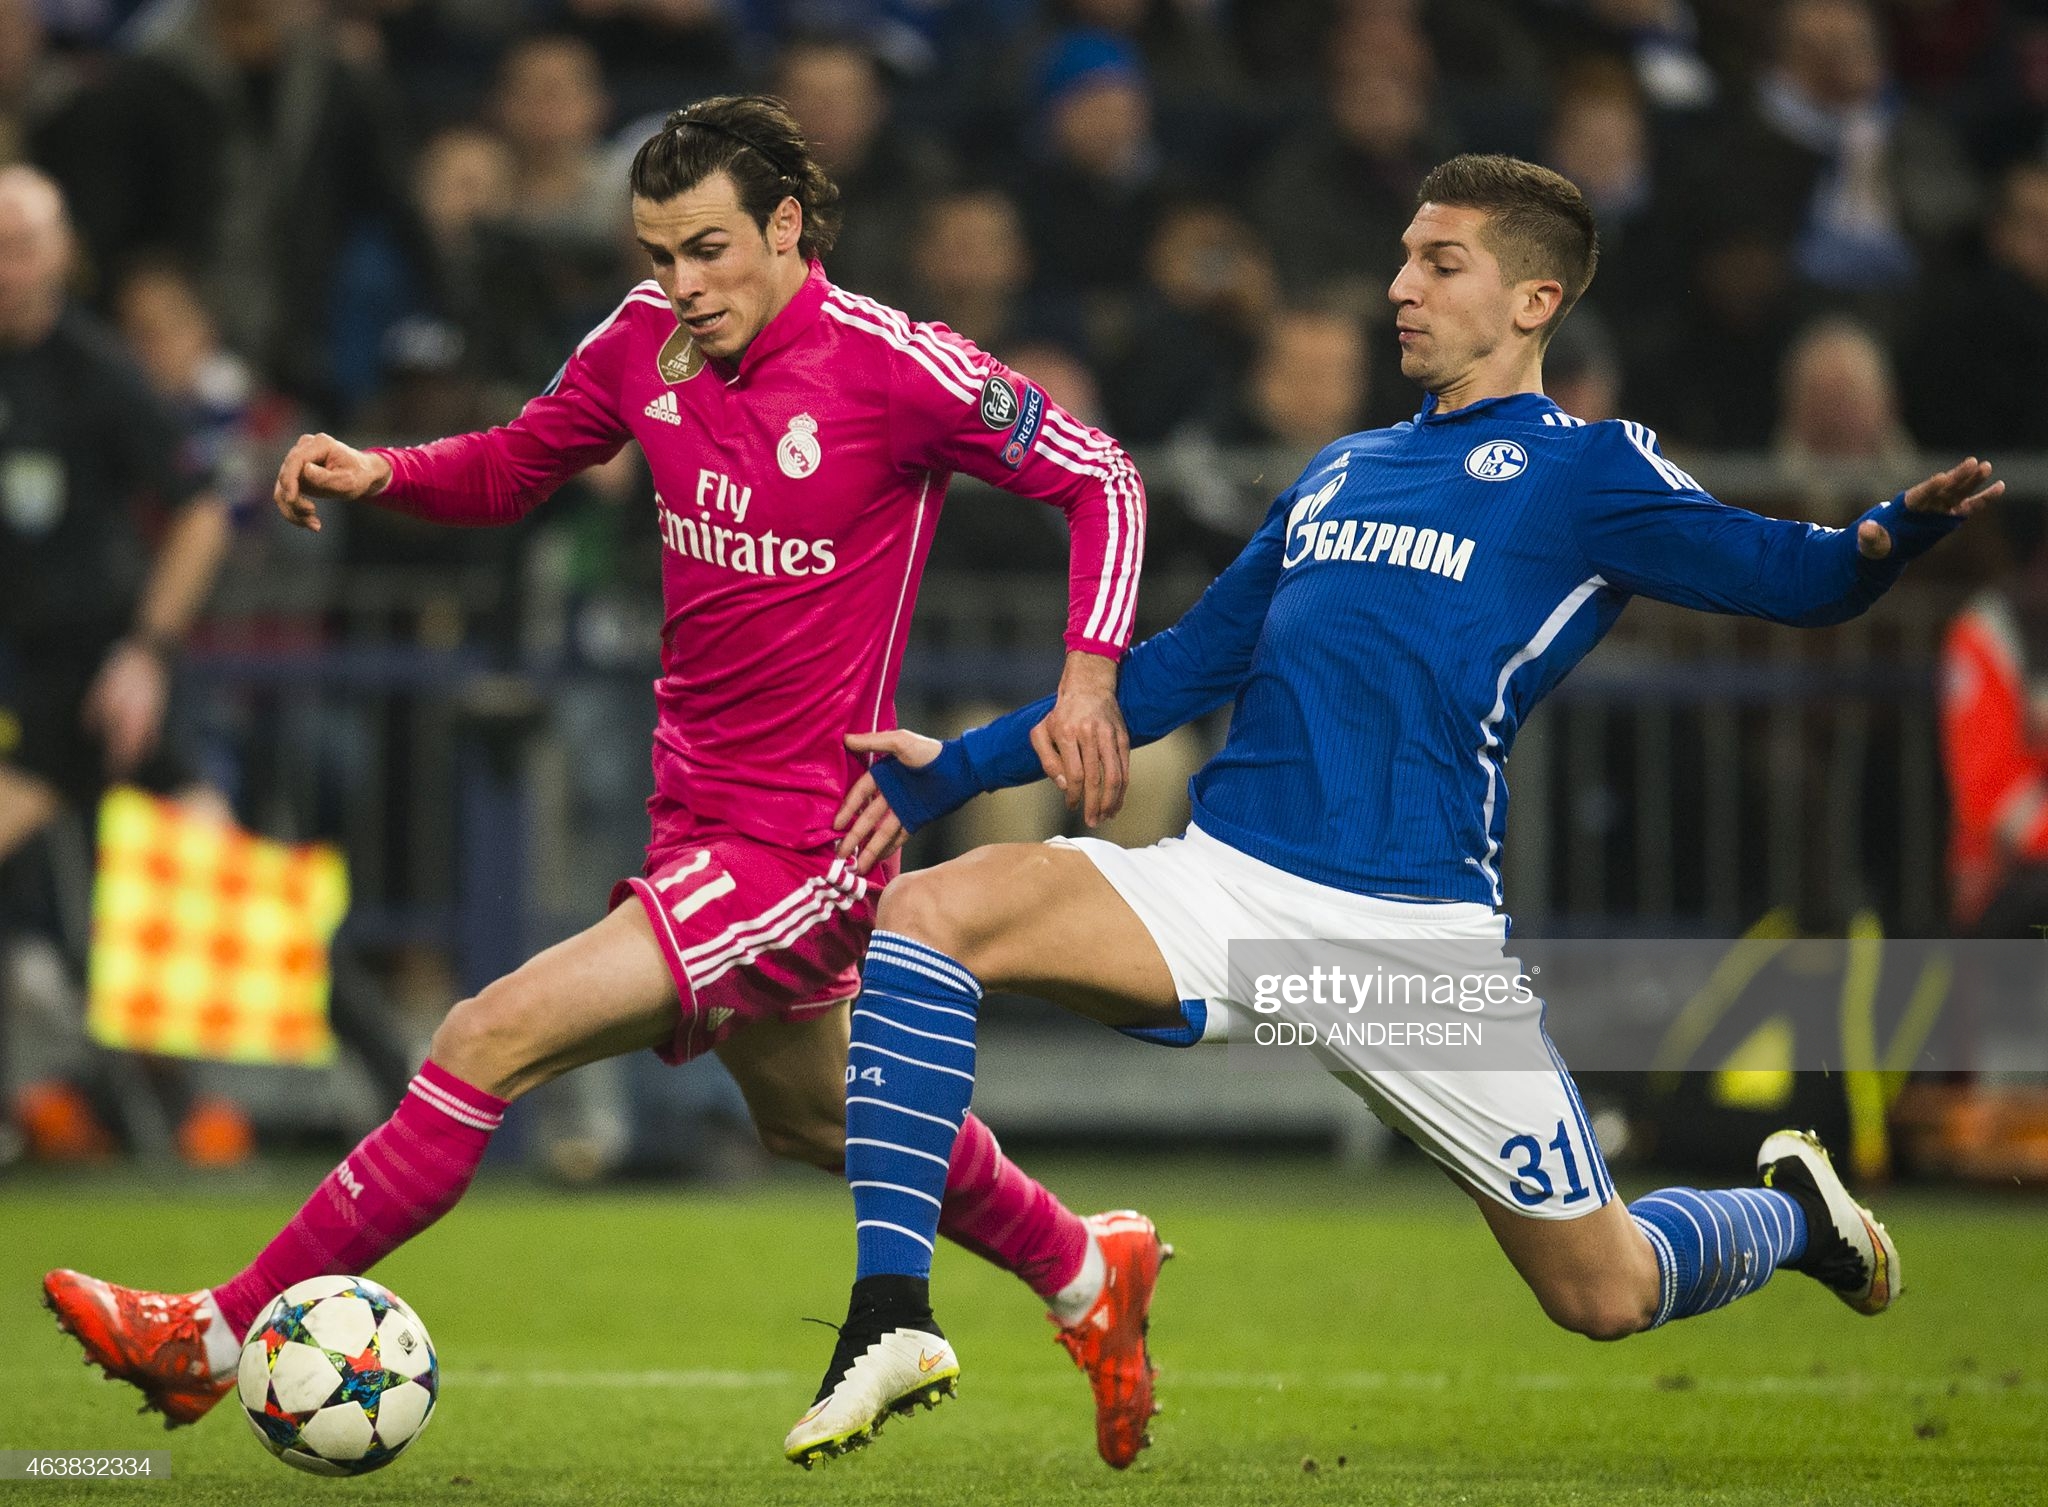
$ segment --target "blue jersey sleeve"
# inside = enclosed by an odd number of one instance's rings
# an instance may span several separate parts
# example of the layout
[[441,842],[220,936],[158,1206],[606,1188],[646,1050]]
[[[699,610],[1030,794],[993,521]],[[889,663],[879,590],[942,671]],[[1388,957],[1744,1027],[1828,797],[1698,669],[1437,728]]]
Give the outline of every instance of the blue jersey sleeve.
[[[1134,746],[1147,744],[1231,701],[1247,673],[1280,571],[1285,530],[1296,489],[1284,492],[1245,549],[1175,626],[1135,646],[1124,659],[1117,699]],[[1032,782],[1042,776],[1041,764],[1029,741],[1031,731],[1051,711],[1056,699],[1050,695],[947,742],[936,760],[922,769],[910,770],[891,758],[878,761],[872,771],[893,812],[910,832],[946,815],[977,794]]]
[[1576,494],[1575,534],[1586,559],[1607,583],[1622,590],[1689,608],[1751,616],[1799,627],[1840,623],[1863,612],[1894,583],[1908,563],[1952,532],[1960,520],[1909,512],[1900,496],[1861,515],[1884,526],[1892,534],[1894,549],[1882,560],[1864,559],[1857,547],[1855,523],[1845,529],[1767,518],[1716,500],[1660,452],[1654,432],[1634,423],[1611,422],[1587,426]]

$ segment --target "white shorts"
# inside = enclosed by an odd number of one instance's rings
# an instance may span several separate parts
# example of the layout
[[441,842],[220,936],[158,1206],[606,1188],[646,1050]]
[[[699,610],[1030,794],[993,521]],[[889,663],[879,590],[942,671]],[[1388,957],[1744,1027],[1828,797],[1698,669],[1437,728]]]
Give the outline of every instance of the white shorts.
[[[1504,957],[1506,919],[1480,903],[1379,900],[1320,885],[1252,858],[1191,826],[1184,836],[1131,850],[1095,838],[1053,839],[1085,854],[1131,907],[1159,947],[1182,1000],[1206,1005],[1202,1044],[1246,1037],[1258,1017],[1247,1002],[1233,998],[1228,949],[1231,940],[1380,938],[1494,944],[1487,952]],[[1569,1220],[1593,1212],[1616,1195],[1576,1087],[1545,1035],[1541,1042],[1556,1070],[1392,1071],[1341,1045],[1320,1045],[1311,1049],[1324,1066],[1367,1102],[1384,1123],[1406,1135],[1463,1182],[1522,1215]]]

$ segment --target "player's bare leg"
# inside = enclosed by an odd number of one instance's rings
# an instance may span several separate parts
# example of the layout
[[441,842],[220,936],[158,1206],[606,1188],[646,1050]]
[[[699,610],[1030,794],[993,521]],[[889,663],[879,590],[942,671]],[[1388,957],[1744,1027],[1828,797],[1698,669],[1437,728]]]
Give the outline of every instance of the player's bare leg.
[[714,1049],[743,1096],[762,1146],[776,1157],[803,1162],[832,1173],[842,1168],[844,1151],[844,1070],[848,1032],[848,1011],[843,1005],[800,1020],[760,1019],[749,1023]]
[[1055,844],[1007,844],[983,848],[931,869],[902,874],[884,895],[879,927],[910,936],[954,958],[990,988],[1039,996],[1109,1026],[1175,1026],[1182,1020],[1171,974],[1150,933],[1093,861],[1077,848]]
[[[959,1363],[930,1314],[926,1290],[943,1147],[965,1113],[972,1077],[972,1020],[983,986],[1031,992],[1115,1027],[1172,1027],[1182,1022],[1171,975],[1145,927],[1090,860],[1074,849],[1033,844],[987,847],[936,869],[902,876],[886,891],[864,978],[866,990],[853,1018],[848,1067],[863,1080],[848,1100],[848,1174],[855,1196],[864,1266],[839,1343],[815,1402],[785,1440],[786,1457],[805,1465],[865,1444],[887,1417],[947,1394]],[[1147,1312],[1160,1260],[1170,1252],[1144,1217],[1123,1212],[1090,1221],[1111,1270],[1099,1301],[1078,1322],[1064,1326],[1060,1338],[1089,1376],[1097,1400],[1099,1450],[1112,1466],[1128,1465],[1147,1441],[1154,1373],[1145,1344]]]
[[547,949],[476,996],[456,1004],[435,1034],[428,1056],[468,1083],[509,1102],[580,1065],[662,1044],[675,1030],[676,989],[643,909],[621,905],[590,928]]
[[1504,1252],[1556,1324],[1597,1340],[1615,1340],[1662,1323],[1712,1310],[1758,1290],[1780,1266],[1812,1276],[1861,1314],[1882,1313],[1902,1290],[1898,1249],[1886,1230],[1843,1186],[1824,1148],[1812,1133],[1786,1130],[1767,1137],[1758,1155],[1759,1189],[1661,1189],[1625,1206],[1618,1197],[1580,1219],[1541,1219],[1521,1214],[1478,1192],[1472,1194]]
[[1475,1193],[1475,1200],[1501,1248],[1537,1298],[1546,1315],[1559,1326],[1597,1340],[1615,1340],[1649,1327],[1658,1312],[1660,1293],[1659,1267],[1650,1241],[1617,1198],[1577,1219],[1540,1219],[1518,1213],[1491,1198]]
[[195,1421],[234,1385],[239,1337],[270,1298],[299,1280],[331,1272],[361,1273],[452,1208],[466,1190],[509,1101],[582,1063],[665,1042],[675,1030],[675,987],[642,908],[623,905],[593,927],[549,949],[450,1012],[435,1036],[429,1058],[393,1117],[348,1155],[247,1270],[218,1288],[180,1295],[129,1289],[63,1269],[45,1276],[44,1300],[109,1378],[132,1382],[170,1426]]

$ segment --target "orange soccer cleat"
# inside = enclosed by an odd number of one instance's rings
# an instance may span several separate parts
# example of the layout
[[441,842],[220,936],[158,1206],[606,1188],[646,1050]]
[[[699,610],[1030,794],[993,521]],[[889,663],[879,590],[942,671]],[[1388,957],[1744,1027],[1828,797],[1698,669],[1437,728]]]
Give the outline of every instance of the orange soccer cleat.
[[205,1292],[177,1295],[129,1289],[65,1269],[48,1272],[43,1283],[45,1305],[55,1314],[59,1327],[77,1339],[85,1349],[85,1364],[99,1366],[107,1379],[131,1382],[144,1393],[143,1411],[156,1410],[164,1415],[166,1429],[195,1422],[236,1385],[233,1373],[215,1376],[207,1360],[205,1336],[209,1325],[223,1321],[211,1309]]
[[1128,1209],[1093,1215],[1085,1221],[1102,1254],[1105,1267],[1104,1288],[1087,1314],[1078,1323],[1062,1327],[1057,1337],[1089,1379],[1096,1406],[1098,1450],[1105,1462],[1115,1469],[1126,1469],[1150,1442],[1149,1420],[1161,1410],[1154,1402],[1155,1370],[1147,1346],[1148,1312],[1161,1263],[1173,1255],[1173,1246],[1162,1244],[1150,1219]]

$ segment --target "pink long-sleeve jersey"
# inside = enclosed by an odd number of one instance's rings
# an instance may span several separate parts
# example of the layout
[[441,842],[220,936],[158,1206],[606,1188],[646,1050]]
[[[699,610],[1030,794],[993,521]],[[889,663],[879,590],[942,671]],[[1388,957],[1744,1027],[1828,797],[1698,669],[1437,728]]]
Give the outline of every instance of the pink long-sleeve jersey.
[[520,518],[566,479],[637,439],[651,468],[664,566],[665,616],[654,757],[658,807],[792,848],[828,842],[834,810],[865,762],[844,750],[844,734],[895,726],[893,700],[919,578],[952,472],[1061,507],[1072,538],[1066,647],[1117,657],[1129,641],[1144,539],[1145,501],[1138,473],[1116,442],[1051,405],[1043,391],[958,336],[832,285],[815,263],[800,291],[752,342],[735,369],[708,360],[692,345],[657,283],[643,282],[583,341],[552,386],[505,426],[411,448],[381,450],[393,473],[379,504],[442,523],[482,525]]

